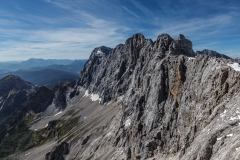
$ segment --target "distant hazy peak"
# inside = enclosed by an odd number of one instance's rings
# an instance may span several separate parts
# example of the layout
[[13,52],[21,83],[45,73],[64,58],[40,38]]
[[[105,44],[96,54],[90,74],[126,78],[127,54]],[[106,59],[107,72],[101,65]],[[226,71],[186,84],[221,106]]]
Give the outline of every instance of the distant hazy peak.
[[0,80],[0,96],[1,96],[7,92],[9,92],[13,90],[16,91],[22,91],[24,90],[33,91],[37,88],[34,85],[21,79],[20,77],[12,75],[9,75],[1,79]]
[[220,58],[233,59],[231,58],[230,57],[223,54],[221,54],[215,51],[207,49],[205,49],[201,51],[196,51],[196,55],[200,54],[204,54],[209,56],[212,57]]

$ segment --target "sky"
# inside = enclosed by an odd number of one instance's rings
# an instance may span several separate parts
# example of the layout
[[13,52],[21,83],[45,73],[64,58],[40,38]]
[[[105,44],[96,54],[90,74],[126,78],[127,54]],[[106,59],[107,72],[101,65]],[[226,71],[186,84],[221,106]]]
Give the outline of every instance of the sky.
[[121,43],[125,43],[126,39],[137,33],[142,33],[145,37],[156,41],[158,34],[167,33],[176,40],[179,34],[184,34],[186,38],[192,41],[194,51],[206,49],[210,49],[232,57],[240,57],[240,0],[173,0],[0,0],[0,61],[19,61],[31,58],[58,59],[88,59],[90,54],[94,48],[104,45],[112,48]]

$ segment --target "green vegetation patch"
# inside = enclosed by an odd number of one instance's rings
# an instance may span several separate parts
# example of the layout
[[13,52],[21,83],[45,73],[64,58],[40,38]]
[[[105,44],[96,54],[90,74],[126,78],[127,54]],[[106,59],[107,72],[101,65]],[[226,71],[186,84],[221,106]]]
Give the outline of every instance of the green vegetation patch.
[[69,116],[73,117],[77,115],[77,114],[83,109],[76,111],[73,109],[69,110],[62,116],[64,117]]
[[74,133],[75,128],[80,125],[80,116],[76,116],[80,111],[69,110],[64,116],[70,116],[70,118],[66,120],[65,119],[57,120],[52,121],[48,123],[48,126],[38,131],[34,131],[29,129],[33,122],[35,122],[41,119],[41,114],[32,115],[23,111],[17,113],[5,121],[6,123],[0,125],[1,130],[0,131],[0,159],[5,158],[13,154],[23,152],[32,148],[37,147],[50,141],[55,140],[61,141],[64,139],[70,140],[75,137]]
[[60,121],[59,125],[56,126],[58,127],[56,127],[60,135],[64,135],[70,131],[76,126],[80,123],[79,122],[80,116],[79,117],[75,117],[61,123]]

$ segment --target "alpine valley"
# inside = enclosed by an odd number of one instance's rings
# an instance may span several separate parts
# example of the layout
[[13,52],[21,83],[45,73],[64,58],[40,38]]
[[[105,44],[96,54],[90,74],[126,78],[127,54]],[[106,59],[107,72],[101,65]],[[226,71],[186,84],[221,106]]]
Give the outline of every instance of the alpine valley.
[[206,50],[194,52],[192,46],[192,42],[180,34],[178,39],[173,39],[167,34],[158,35],[156,42],[146,38],[141,34],[135,34],[123,44],[119,44],[114,49],[103,46],[94,49],[91,54],[74,86],[64,83],[52,89],[36,86],[17,77],[12,75],[4,77],[0,80],[0,159],[15,160],[65,160],[152,160],[240,160],[240,69],[239,64],[229,57],[210,50]]

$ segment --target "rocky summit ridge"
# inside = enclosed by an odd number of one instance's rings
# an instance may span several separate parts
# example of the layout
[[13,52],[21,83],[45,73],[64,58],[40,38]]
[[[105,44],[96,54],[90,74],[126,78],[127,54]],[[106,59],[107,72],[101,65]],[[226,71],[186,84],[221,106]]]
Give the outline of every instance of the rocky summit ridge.
[[[77,82],[74,93],[80,92],[82,87],[86,89],[88,93],[98,94],[101,98],[99,102],[103,105],[121,100],[120,109],[111,122],[107,122],[101,134],[97,131],[88,134],[86,143],[76,143],[71,147],[69,155],[66,159],[76,156],[81,159],[100,159],[106,154],[110,155],[105,159],[167,159],[198,160],[202,159],[206,160],[211,159],[238,159],[240,155],[237,151],[240,146],[239,122],[240,102],[238,99],[240,92],[240,73],[228,65],[234,62],[232,61],[210,57],[204,54],[195,54],[192,48],[192,42],[180,34],[176,41],[167,34],[160,34],[154,43],[151,39],[147,39],[141,34],[136,34],[126,40],[125,44],[120,44],[110,51],[105,58],[101,58],[94,56],[97,49],[94,50],[84,68]],[[76,149],[78,150],[78,155],[74,154]]]
[[[147,64],[151,62],[152,63],[158,59],[159,61],[169,59],[173,56],[179,56],[194,57],[200,54],[199,50],[196,55],[192,48],[192,42],[186,38],[181,33],[176,41],[167,34],[162,34],[158,36],[156,41],[154,43],[151,39],[147,39],[141,34],[134,34],[132,38],[127,39],[124,45],[122,44],[118,45],[113,49],[109,48],[103,52],[105,58],[100,57],[96,54],[103,48],[107,48],[103,46],[94,49],[82,72],[80,77],[77,82],[77,85],[82,86],[87,89],[91,92],[99,93],[102,98],[102,104],[112,99],[116,98],[125,93],[128,88],[130,81],[130,76],[134,70],[136,66],[140,65],[144,67],[145,71],[148,67]],[[214,57],[214,54],[207,54],[206,50],[202,50],[201,55],[206,55]],[[151,74],[150,70],[146,74]],[[216,58],[222,58],[221,56]],[[140,68],[141,71],[144,68]],[[207,50],[210,52],[212,50]]]

